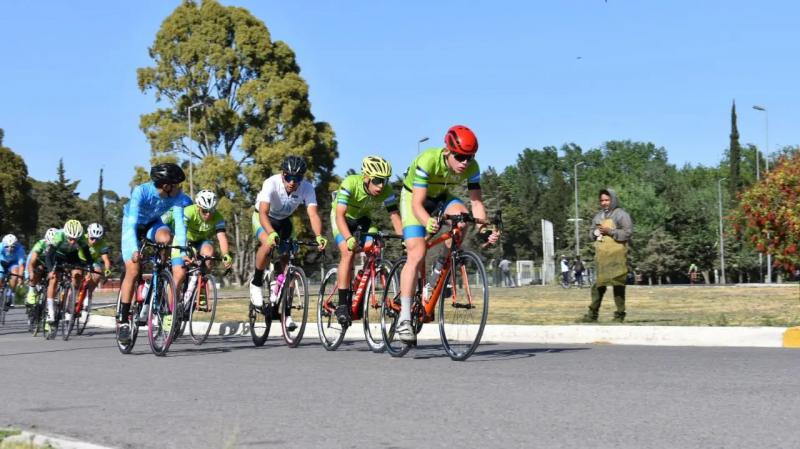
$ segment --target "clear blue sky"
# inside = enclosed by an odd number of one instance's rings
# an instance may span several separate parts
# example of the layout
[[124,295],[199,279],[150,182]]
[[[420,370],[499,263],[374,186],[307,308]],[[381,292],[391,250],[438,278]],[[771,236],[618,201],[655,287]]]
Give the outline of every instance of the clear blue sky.
[[[223,4],[243,6],[266,23],[274,39],[284,40],[293,48],[308,84],[315,118],[332,124],[339,143],[338,174],[358,165],[364,154],[384,153],[398,170],[403,170],[415,152],[417,139],[428,136],[436,146],[451,123],[470,125],[480,137],[480,165],[500,168],[513,163],[520,150],[574,142],[588,150],[614,138],[650,141],[667,149],[671,163],[716,165],[728,144],[730,101],[737,99],[741,143],[765,144],[764,114],[750,108],[757,103],[769,108],[769,147],[800,144],[800,69],[800,37],[796,34],[800,3],[787,1],[669,1],[663,2],[608,0],[555,1],[227,1]],[[151,64],[147,52],[162,21],[179,1],[52,1],[4,2],[0,6],[0,128],[5,128],[5,144],[24,156],[33,178],[53,180],[58,159],[64,157],[68,177],[81,180],[82,197],[96,189],[99,168],[104,167],[106,186],[126,196],[134,165],[147,165],[150,150],[138,126],[140,115],[157,107],[153,97],[138,92],[135,69]]]

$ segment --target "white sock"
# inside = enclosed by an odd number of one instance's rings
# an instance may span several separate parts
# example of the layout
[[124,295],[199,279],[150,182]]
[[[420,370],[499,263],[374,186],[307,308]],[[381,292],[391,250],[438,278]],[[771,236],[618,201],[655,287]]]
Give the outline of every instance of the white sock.
[[53,321],[55,320],[54,299],[52,298],[47,298],[46,304],[47,308],[47,317],[48,321]]
[[402,297],[400,298],[401,302],[401,310],[399,320],[401,322],[406,321],[410,321],[411,319],[410,311],[411,307],[411,303],[412,299],[409,297]]

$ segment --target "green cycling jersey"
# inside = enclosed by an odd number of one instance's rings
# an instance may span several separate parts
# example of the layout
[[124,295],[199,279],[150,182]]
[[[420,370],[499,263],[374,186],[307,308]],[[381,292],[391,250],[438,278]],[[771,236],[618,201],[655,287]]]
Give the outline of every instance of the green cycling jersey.
[[[100,263],[102,255],[110,253],[110,249],[106,241],[105,237],[93,241],[95,243],[88,242],[89,251],[95,263]],[[80,259],[85,261],[85,259],[82,255]]]
[[418,155],[411,163],[404,179],[404,188],[410,192],[416,187],[427,188],[426,196],[430,198],[445,197],[449,192],[449,186],[460,185],[466,180],[470,188],[479,186],[480,178],[480,169],[476,160],[472,159],[461,174],[454,173],[448,167],[444,154],[444,148],[431,148]]
[[[226,225],[223,216],[216,210],[212,212],[211,216],[208,220],[204,220],[200,211],[196,204],[191,205],[183,208],[184,220],[186,227],[186,238],[187,242],[195,242],[210,241],[219,232],[225,232]],[[171,210],[162,216],[162,221],[174,230],[174,220]]]
[[340,204],[347,206],[346,217],[352,219],[357,219],[368,215],[382,205],[390,212],[397,209],[398,200],[396,195],[389,185],[384,186],[383,190],[378,195],[372,196],[367,192],[367,186],[365,186],[363,175],[357,174],[345,177],[336,195],[335,201],[336,205],[332,211],[332,217],[335,217],[335,208]]
[[56,255],[64,257],[77,253],[79,255],[80,259],[85,261],[92,258],[88,242],[85,235],[78,238],[74,244],[69,242],[69,240],[63,230],[58,230],[53,237],[53,244],[49,246],[52,247]]

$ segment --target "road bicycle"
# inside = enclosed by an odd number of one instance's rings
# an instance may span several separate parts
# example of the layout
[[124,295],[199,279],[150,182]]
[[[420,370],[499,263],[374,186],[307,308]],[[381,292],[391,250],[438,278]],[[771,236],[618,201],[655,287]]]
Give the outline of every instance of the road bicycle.
[[[63,311],[62,330],[62,335],[64,340],[68,340],[74,328],[77,335],[81,335],[85,329],[88,322],[91,305],[91,295],[87,300],[87,305],[84,310],[83,299],[88,295],[88,288],[91,281],[88,275],[95,274],[102,274],[90,268],[72,265],[63,265],[67,270],[79,270],[84,272],[83,280],[75,295],[75,287],[71,284],[71,291],[67,302],[62,302],[61,305]],[[62,297],[57,291],[56,298]],[[59,284],[60,288],[66,288],[66,286]],[[81,312],[87,311],[86,316]]]
[[[166,356],[180,326],[181,317],[179,304],[176,304],[176,288],[171,272],[171,264],[170,253],[172,249],[187,251],[186,247],[153,242],[144,238],[139,248],[141,268],[134,282],[134,297],[131,302],[130,313],[126,321],[130,330],[130,336],[127,342],[120,341],[119,334],[121,323],[117,322],[116,329],[116,340],[119,351],[124,354],[130,353],[135,346],[140,326],[146,325],[148,330],[148,341],[153,355]],[[115,315],[119,316],[121,308],[121,291],[118,296]],[[143,275],[145,264],[152,266],[149,278]]]
[[[272,320],[280,320],[284,340],[288,346],[292,348],[297,347],[302,339],[307,322],[309,298],[307,277],[302,269],[293,263],[301,246],[307,246],[317,248],[318,244],[314,241],[304,241],[291,238],[276,245],[286,249],[287,259],[282,272],[276,275],[272,272],[266,273],[263,290],[267,290],[265,297],[270,298],[272,281],[278,283],[276,295],[276,300],[274,304],[268,299],[259,308],[250,302],[248,313],[250,333],[253,343],[257,346],[263,346],[269,336]],[[293,320],[298,319],[291,327],[287,325],[287,319],[294,314]],[[274,246],[268,257],[272,257]]]
[[[426,291],[426,271],[424,261],[420,264],[416,288],[411,309],[411,323],[416,333],[420,332],[424,323],[435,321],[437,305],[440,336],[445,350],[452,360],[463,361],[473,354],[480,342],[485,326],[489,309],[489,289],[485,269],[480,257],[475,253],[461,248],[464,236],[463,224],[471,223],[497,226],[499,230],[502,224],[498,213],[493,221],[478,219],[467,213],[452,215],[440,215],[439,221],[450,226],[448,231],[426,242],[428,250],[447,241],[452,241],[444,258],[440,274],[433,285],[431,293]],[[396,332],[396,328],[399,323],[400,307],[399,293],[391,292],[387,289],[381,302],[381,330],[387,352],[394,357],[403,357],[415,343],[402,342]],[[407,259],[403,257],[395,263],[388,277],[400,286],[400,275]]]
[[[384,352],[384,344],[380,328],[380,302],[386,290],[390,290],[392,297],[397,293],[399,286],[389,275],[391,268],[391,263],[382,259],[386,239],[403,239],[400,235],[387,234],[382,232],[372,233],[363,233],[358,230],[353,235],[358,242],[362,242],[361,247],[366,257],[362,268],[352,277],[351,288],[353,294],[350,313],[352,320],[362,319],[365,338],[370,349],[374,352]],[[338,268],[333,268],[326,273],[321,284],[317,308],[317,324],[320,341],[326,350],[334,351],[341,345],[349,326],[341,326],[335,315],[335,310],[338,304],[338,285],[337,278]]]
[[[183,287],[182,315],[179,336],[184,334],[185,329],[188,325],[190,336],[194,344],[200,345],[207,339],[214,322],[218,299],[216,278],[213,276],[209,261],[221,261],[221,258],[213,256],[195,255],[192,261],[187,266],[187,279]],[[189,290],[189,297],[185,294]],[[225,271],[226,275],[230,269]]]

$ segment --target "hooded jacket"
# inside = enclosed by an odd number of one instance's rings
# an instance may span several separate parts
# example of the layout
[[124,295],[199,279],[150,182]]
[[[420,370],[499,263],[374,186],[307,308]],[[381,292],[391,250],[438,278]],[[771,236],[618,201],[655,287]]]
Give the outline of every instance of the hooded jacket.
[[633,230],[633,224],[629,214],[622,209],[619,205],[619,201],[616,193],[613,189],[607,188],[602,190],[597,194],[608,194],[611,199],[609,210],[601,210],[593,219],[590,229],[590,240],[595,241],[598,237],[594,232],[599,224],[602,224],[604,220],[611,219],[614,224],[615,229],[611,230],[610,235],[614,240],[620,243],[629,243]]

